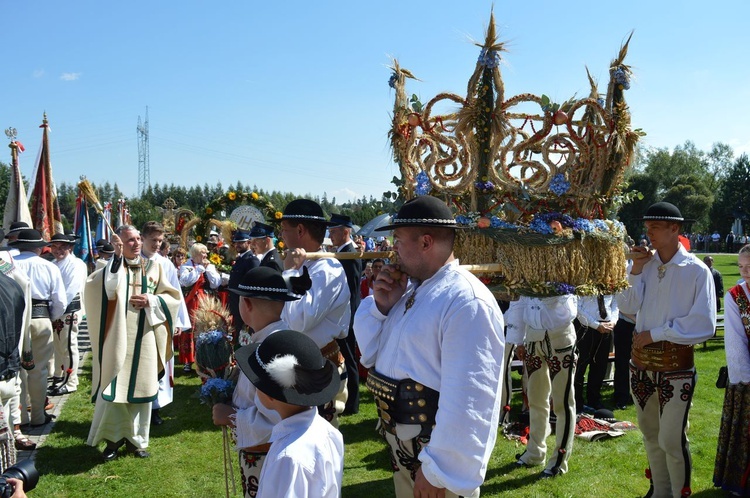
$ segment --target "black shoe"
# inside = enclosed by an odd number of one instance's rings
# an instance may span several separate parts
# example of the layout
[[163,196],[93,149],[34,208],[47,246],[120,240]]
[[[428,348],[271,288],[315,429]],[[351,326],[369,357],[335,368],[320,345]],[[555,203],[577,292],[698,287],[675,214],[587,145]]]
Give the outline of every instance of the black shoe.
[[556,475],[546,469],[539,474],[538,479],[541,480],[552,478],[556,477]]
[[54,415],[45,413],[45,420],[43,423],[39,424],[30,424],[31,429],[32,428],[38,428],[48,424],[49,423],[54,419],[57,417]]
[[105,448],[102,452],[101,455],[104,461],[107,462],[113,460],[118,457],[118,449],[124,444],[123,440],[118,443],[114,443],[107,441],[107,444]]
[[132,452],[132,453],[135,458],[148,458],[151,456],[150,453],[143,449],[138,449]]
[[48,388],[48,395],[51,396],[60,396],[68,394],[75,392],[75,390],[69,390],[67,386],[63,385],[58,387],[57,387],[51,391]]
[[160,416],[159,411],[158,409],[152,409],[151,416],[151,425],[162,425],[164,421],[163,420]]

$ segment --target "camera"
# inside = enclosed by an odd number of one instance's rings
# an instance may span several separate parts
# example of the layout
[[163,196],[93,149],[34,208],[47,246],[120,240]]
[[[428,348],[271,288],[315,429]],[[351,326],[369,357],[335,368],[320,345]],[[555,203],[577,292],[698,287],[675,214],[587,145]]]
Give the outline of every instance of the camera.
[[7,478],[15,478],[23,481],[24,492],[34,489],[38,482],[39,478],[39,474],[32,459],[26,459],[6,469],[0,476],[0,498],[10,498],[14,492],[13,486],[7,482]]

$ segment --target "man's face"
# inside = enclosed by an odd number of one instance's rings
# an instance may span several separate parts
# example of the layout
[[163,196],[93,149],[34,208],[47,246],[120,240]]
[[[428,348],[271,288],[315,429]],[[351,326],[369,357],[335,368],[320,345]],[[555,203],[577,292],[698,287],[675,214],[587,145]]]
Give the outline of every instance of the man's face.
[[372,268],[373,278],[377,278],[378,274],[379,274],[383,267],[384,263],[380,261],[372,263]]
[[329,228],[329,235],[333,245],[338,247],[348,242],[350,229],[342,226],[338,226]]
[[153,232],[147,236],[143,238],[142,245],[142,251],[146,256],[150,257],[158,252],[162,243],[164,239],[163,233]]
[[299,226],[294,226],[290,224],[287,220],[281,220],[281,232],[280,236],[288,248],[293,249],[301,247],[301,242],[299,234]]
[[72,251],[73,245],[61,242],[55,242],[50,245],[51,252],[57,261],[60,261],[66,258]]
[[246,241],[237,241],[232,244],[234,244],[234,248],[237,253],[243,253],[247,251],[250,246],[250,241],[248,240],[244,240]]
[[142,245],[140,234],[138,230],[123,230],[120,235],[120,237],[123,243],[123,256],[128,259],[134,259],[141,254]]
[[645,221],[646,234],[651,242],[652,247],[658,250],[671,247],[678,241],[679,229],[679,225],[671,222],[659,220],[659,221]]
[[411,276],[419,275],[423,260],[423,255],[421,250],[423,237],[417,228],[411,227],[400,227],[395,229],[393,233],[394,245],[394,249],[399,257],[399,265],[402,271]]

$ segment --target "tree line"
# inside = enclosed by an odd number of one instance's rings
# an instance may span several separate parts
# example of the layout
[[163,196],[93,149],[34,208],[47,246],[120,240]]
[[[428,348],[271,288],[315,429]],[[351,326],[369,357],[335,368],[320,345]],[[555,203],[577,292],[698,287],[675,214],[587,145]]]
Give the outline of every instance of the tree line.
[[[632,200],[619,209],[617,216],[626,226],[630,235],[635,239],[643,232],[642,224],[639,220],[649,205],[660,200],[671,202],[679,207],[685,218],[691,220],[685,227],[688,232],[710,233],[717,229],[722,235],[728,233],[735,219],[748,220],[750,216],[750,161],[745,153],[735,158],[733,149],[728,145],[716,142],[708,152],[698,149],[693,142],[688,141],[671,151],[666,148],[640,149],[637,160],[626,176],[623,196]],[[282,210],[294,198],[305,197],[318,201],[327,214],[336,213],[350,216],[355,224],[362,225],[379,214],[396,210],[397,206],[389,193],[385,193],[380,199],[363,197],[354,201],[338,202],[335,197],[329,199],[326,193],[321,196],[259,189],[256,185],[245,185],[238,181],[225,187],[220,181],[213,185],[206,183],[202,186],[152,185],[140,196],[128,197],[127,201],[133,224],[139,226],[150,220],[159,220],[162,216],[160,209],[167,198],[173,198],[178,208],[186,208],[198,214],[213,200],[231,191],[240,192],[257,192],[268,199],[277,210]],[[58,185],[58,197],[65,227],[72,228],[78,190],[76,185],[63,182]],[[102,202],[112,202],[115,210],[117,200],[126,197],[116,183],[106,182],[100,185],[94,185]],[[4,206],[10,184],[10,167],[0,161],[0,206]],[[92,221],[97,219],[92,211]]]

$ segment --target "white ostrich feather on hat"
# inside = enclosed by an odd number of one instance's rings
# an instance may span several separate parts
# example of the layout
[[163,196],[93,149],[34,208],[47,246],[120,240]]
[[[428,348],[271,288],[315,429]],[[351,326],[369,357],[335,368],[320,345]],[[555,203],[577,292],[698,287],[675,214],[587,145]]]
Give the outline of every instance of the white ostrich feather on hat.
[[286,389],[294,387],[297,382],[295,368],[298,364],[297,358],[294,355],[289,354],[281,356],[278,356],[266,364],[265,370],[276,383]]

